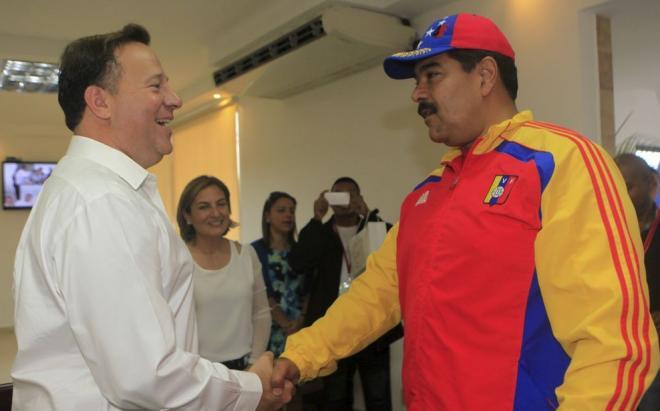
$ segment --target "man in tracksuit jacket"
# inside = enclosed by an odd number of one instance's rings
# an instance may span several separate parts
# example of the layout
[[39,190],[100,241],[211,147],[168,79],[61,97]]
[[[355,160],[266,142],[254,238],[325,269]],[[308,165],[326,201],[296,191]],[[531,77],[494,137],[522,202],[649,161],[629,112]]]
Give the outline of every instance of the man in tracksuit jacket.
[[366,271],[321,319],[290,338],[273,374],[273,386],[281,386],[284,380],[306,380],[332,372],[336,360],[361,349],[402,318],[405,326],[403,377],[405,402],[409,410],[633,410],[658,369],[658,342],[649,312],[642,244],[634,210],[615,164],[603,149],[571,130],[534,120],[530,111],[519,112],[515,106],[517,83],[514,53],[508,41],[492,21],[478,15],[458,14],[433,22],[415,50],[396,54],[384,60],[385,72],[394,79],[416,78],[412,99],[418,104],[432,140],[452,147],[435,170],[408,195],[402,205],[399,223],[393,227],[381,248],[369,257]]

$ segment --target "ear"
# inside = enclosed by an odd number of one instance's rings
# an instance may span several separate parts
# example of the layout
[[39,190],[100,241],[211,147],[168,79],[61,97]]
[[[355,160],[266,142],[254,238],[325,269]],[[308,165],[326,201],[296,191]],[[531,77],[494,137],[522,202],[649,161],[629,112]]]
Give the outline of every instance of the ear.
[[100,119],[107,120],[111,118],[110,101],[111,96],[108,91],[96,85],[90,85],[85,89],[84,97],[86,105],[93,115]]
[[478,64],[476,68],[481,81],[480,86],[481,95],[485,97],[491,94],[494,88],[497,83],[499,77],[499,73],[497,64],[494,58],[489,55],[481,60]]

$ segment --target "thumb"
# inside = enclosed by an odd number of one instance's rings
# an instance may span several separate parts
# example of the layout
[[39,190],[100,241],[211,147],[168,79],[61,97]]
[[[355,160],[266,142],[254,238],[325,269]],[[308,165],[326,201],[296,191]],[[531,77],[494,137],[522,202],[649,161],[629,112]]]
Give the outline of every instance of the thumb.
[[272,380],[271,383],[273,387],[283,388],[288,380],[293,383],[296,383],[299,377],[299,372],[298,368],[295,363],[290,360],[286,358],[281,358],[276,361],[272,376]]

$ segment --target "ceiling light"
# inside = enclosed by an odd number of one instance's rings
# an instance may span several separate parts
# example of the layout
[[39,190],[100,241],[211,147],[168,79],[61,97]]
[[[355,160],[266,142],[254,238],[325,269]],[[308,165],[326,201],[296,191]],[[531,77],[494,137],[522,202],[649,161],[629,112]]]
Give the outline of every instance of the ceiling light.
[[217,93],[213,94],[213,99],[217,99],[215,100],[221,99],[221,95]]
[[15,60],[6,59],[8,60],[0,60],[0,66],[2,70],[0,73],[0,90],[23,92],[57,92],[58,88],[58,79],[60,71],[56,64]]

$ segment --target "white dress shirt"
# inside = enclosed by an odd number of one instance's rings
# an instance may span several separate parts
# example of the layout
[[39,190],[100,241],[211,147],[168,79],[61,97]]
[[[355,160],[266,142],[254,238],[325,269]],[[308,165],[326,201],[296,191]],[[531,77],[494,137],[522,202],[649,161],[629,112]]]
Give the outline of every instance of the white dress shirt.
[[17,251],[14,274],[15,322],[18,351],[12,371],[14,385],[13,410],[52,410],[75,411],[130,409],[248,410],[255,409],[261,396],[261,383],[255,374],[232,370],[197,356],[197,333],[193,299],[192,262],[189,252],[168,221],[153,176],[123,153],[91,139],[74,135],[68,150],[45,185],[23,231]]
[[199,353],[210,360],[221,362],[238,359],[249,354],[249,362],[253,363],[266,349],[271,329],[271,315],[260,263],[252,246],[242,246],[239,252],[235,243],[230,240],[230,261],[223,267],[216,270],[207,270],[196,264],[193,272],[195,304],[198,322],[199,344]]

